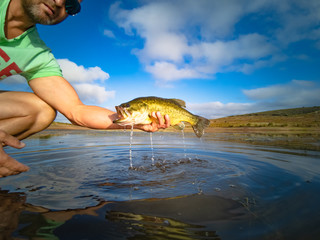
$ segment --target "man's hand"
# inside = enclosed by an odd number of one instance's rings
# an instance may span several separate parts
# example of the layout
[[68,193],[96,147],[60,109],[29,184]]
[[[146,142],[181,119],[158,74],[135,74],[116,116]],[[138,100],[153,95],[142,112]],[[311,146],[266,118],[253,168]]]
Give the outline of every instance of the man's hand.
[[26,145],[25,144],[21,142],[16,138],[12,136],[1,130],[0,131],[0,177],[4,177],[6,176],[18,174],[25,171],[29,170],[29,168],[23,164],[17,161],[11,157],[7,154],[5,152],[3,149],[3,146],[6,145],[19,149],[24,147]]
[[138,128],[144,131],[150,132],[154,132],[159,130],[160,129],[164,129],[169,127],[170,125],[170,119],[168,115],[165,115],[164,118],[161,116],[160,112],[153,112],[152,115],[152,117],[156,120],[151,123],[152,124],[142,125],[136,125]]

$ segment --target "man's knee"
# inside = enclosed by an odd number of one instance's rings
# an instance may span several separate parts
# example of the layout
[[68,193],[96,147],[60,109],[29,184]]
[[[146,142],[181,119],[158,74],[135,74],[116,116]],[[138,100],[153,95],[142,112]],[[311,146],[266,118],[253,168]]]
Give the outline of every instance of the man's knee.
[[23,92],[2,92],[0,95],[0,124],[2,124],[2,128],[13,135],[20,136],[22,133],[23,137],[40,131],[48,127],[54,120],[56,116],[56,111],[50,106],[45,102],[33,93]]
[[53,122],[56,117],[57,112],[52,107],[35,95],[34,95],[33,99],[30,99],[30,104],[32,104],[33,111],[33,119],[36,126],[37,124],[37,128],[43,129],[47,127]]
[[41,110],[38,116],[38,118],[37,120],[39,124],[41,124],[46,127],[48,126],[55,120],[57,112],[52,107],[45,103],[44,106],[41,107]]

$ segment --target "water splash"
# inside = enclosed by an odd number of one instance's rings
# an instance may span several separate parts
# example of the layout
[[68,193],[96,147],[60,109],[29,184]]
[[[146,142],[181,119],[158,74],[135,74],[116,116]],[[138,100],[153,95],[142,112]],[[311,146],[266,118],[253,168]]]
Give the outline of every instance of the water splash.
[[131,125],[130,140],[129,156],[130,162],[130,169],[134,168],[133,167],[132,156],[132,149],[133,135],[133,125]]
[[150,132],[150,143],[152,154],[152,159],[151,157],[152,161],[152,165],[154,165],[154,150],[153,145],[152,132]]
[[184,150],[184,157],[187,158],[186,151],[185,138],[184,131],[182,128],[181,133],[182,131],[182,135]]

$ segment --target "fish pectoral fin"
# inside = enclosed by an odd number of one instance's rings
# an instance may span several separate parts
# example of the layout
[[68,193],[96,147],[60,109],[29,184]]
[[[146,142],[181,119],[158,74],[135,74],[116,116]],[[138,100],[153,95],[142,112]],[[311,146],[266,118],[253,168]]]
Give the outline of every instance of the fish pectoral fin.
[[173,126],[175,128],[179,130],[183,130],[185,128],[185,124],[182,122],[179,123]]

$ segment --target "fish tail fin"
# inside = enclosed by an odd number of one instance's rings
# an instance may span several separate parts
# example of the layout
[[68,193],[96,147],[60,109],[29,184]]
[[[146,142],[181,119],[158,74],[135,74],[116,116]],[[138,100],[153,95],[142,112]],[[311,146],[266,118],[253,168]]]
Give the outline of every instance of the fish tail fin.
[[197,116],[198,120],[196,124],[192,126],[192,127],[194,131],[197,136],[197,137],[201,138],[204,133],[204,129],[209,126],[210,122],[211,121],[203,117],[199,116]]

